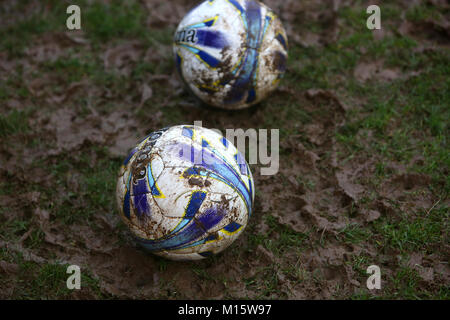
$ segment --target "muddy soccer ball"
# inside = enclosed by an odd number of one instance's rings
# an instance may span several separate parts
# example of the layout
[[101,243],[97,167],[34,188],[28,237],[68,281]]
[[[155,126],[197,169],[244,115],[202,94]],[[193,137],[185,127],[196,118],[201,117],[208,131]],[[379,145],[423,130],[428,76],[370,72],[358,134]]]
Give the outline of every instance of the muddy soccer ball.
[[174,260],[197,260],[222,251],[238,238],[246,226],[252,211],[254,196],[254,185],[252,175],[244,158],[232,144],[221,135],[211,130],[200,127],[188,126],[176,126],[152,133],[133,149],[121,168],[117,186],[117,199],[121,216],[141,246],[158,255]]
[[275,89],[285,72],[288,50],[286,33],[279,19],[268,7],[258,1],[248,0],[208,0],[191,10],[180,23],[175,34],[174,51],[177,69],[179,74],[189,89],[206,104],[225,109],[240,109],[248,107],[259,102]]

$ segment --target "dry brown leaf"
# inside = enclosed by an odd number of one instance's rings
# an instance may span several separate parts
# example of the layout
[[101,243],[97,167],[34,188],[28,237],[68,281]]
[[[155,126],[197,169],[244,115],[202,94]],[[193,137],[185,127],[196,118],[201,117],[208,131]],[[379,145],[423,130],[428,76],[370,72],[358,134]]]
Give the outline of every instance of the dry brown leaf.
[[408,263],[407,261],[407,266],[411,268],[416,268],[414,267],[420,266],[422,265],[422,261],[424,257],[425,256],[421,253],[412,253],[410,256]]
[[371,222],[376,220],[380,218],[381,217],[381,213],[377,210],[366,210],[362,212],[365,217],[365,219],[367,222]]
[[47,262],[47,260],[41,257],[36,255],[31,251],[25,248],[21,245],[8,242],[0,240],[0,248],[5,248],[16,252],[22,254],[23,259],[26,261],[30,261],[41,264]]
[[49,216],[50,216],[49,212],[47,210],[39,209],[41,208],[36,208],[34,212],[34,213],[38,218],[41,223],[46,222],[49,220]]
[[337,104],[342,110],[342,111],[346,111],[350,109],[349,106],[348,106],[339,99],[336,94],[328,90],[318,89],[310,89],[306,91],[306,97],[310,99],[322,99],[329,100]]
[[336,177],[339,187],[343,190],[346,195],[350,197],[353,201],[358,201],[365,190],[363,186],[359,184],[352,182],[353,171],[344,170],[336,173]]
[[323,134],[325,133],[325,129],[323,124],[316,124],[312,124],[306,125],[304,130],[310,142],[319,146],[323,144],[327,138],[327,136]]
[[116,71],[123,75],[129,75],[131,71],[131,64],[137,62],[142,55],[143,54],[142,45],[139,41],[128,41],[126,42],[111,48],[107,49],[103,57],[104,63],[106,69],[111,69]]
[[153,91],[151,87],[148,84],[144,83],[141,87],[141,98],[140,107],[142,107],[145,103],[147,100],[151,99],[153,95]]
[[17,274],[19,270],[19,266],[18,265],[13,263],[9,263],[5,261],[1,261],[0,259],[0,271],[1,271],[8,274]]
[[76,44],[79,44],[84,45],[89,44],[89,40],[85,38],[85,34],[83,30],[72,30],[74,31],[69,31],[65,32],[65,36],[71,41]]
[[357,80],[361,82],[364,82],[368,80],[387,81],[392,81],[397,79],[401,77],[401,72],[397,69],[384,69],[384,62],[379,60],[375,61],[365,62],[360,62],[356,67],[354,71],[354,75]]

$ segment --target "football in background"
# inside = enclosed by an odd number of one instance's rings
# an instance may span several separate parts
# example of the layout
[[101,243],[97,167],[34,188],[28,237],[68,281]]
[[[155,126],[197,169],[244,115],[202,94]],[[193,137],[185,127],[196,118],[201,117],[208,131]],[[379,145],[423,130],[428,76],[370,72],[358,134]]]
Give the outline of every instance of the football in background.
[[285,73],[288,54],[288,43],[286,33],[279,18],[266,6],[259,1],[247,0],[207,0],[190,11],[180,23],[175,34],[174,45],[174,51],[177,69],[179,74],[190,91],[206,104],[223,109],[242,109],[258,103],[274,90]]
[[152,133],[133,149],[121,168],[117,185],[117,201],[122,219],[129,228],[139,244],[153,253],[174,260],[198,260],[222,251],[238,238],[245,228],[252,212],[255,191],[252,175],[249,167],[242,155],[227,139],[214,131],[200,127],[186,126],[173,127]]

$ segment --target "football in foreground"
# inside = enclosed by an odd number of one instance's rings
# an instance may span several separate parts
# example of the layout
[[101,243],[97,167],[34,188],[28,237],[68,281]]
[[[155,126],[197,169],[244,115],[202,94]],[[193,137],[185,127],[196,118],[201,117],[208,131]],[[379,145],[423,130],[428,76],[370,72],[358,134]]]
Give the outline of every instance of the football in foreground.
[[117,185],[117,200],[122,219],[129,228],[139,244],[151,252],[173,260],[198,260],[220,252],[229,246],[244,230],[251,214],[254,200],[254,184],[251,172],[244,158],[232,144],[222,136],[214,131],[200,127],[190,126],[177,126],[152,133],[133,149],[121,168]]
[[175,34],[174,51],[177,69],[179,74],[191,92],[206,104],[225,109],[242,109],[258,103],[276,88],[286,69],[288,50],[288,43],[286,33],[279,19],[268,7],[258,1],[248,0],[207,0],[189,12],[179,25]]

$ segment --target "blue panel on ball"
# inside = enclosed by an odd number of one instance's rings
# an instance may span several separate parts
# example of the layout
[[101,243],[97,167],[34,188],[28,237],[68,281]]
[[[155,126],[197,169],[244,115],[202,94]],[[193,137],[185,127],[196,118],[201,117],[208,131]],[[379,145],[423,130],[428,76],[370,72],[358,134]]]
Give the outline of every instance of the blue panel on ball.
[[151,193],[150,187],[148,183],[147,175],[144,175],[144,177],[136,181],[131,184],[131,192],[132,190],[131,196],[133,200],[135,211],[136,216],[140,218],[146,215],[150,215],[150,208],[147,197],[147,194]]
[[248,175],[248,171],[249,171],[247,164],[244,157],[241,152],[238,151],[236,155],[234,157],[239,167],[241,175]]
[[145,194],[141,194],[139,195],[135,195],[134,198],[134,204],[136,216],[139,218],[143,217],[145,215],[149,216],[151,213],[150,206],[148,202],[147,195]]
[[206,242],[206,238],[197,242],[195,240],[205,235],[205,226],[212,228],[220,222],[226,214],[221,208],[215,207],[206,210],[197,220],[189,224],[179,232],[168,238],[160,240],[150,240],[139,238],[136,239],[147,249],[151,251],[171,250],[187,248],[201,244]]
[[209,208],[205,210],[204,214],[199,216],[197,220],[200,225],[205,232],[211,229],[215,226],[225,217],[226,213],[222,208],[216,206],[216,207]]
[[249,48],[255,49],[259,49],[259,43],[261,39],[261,8],[260,4],[254,1],[247,1],[247,10],[246,12],[249,36],[247,39],[248,41]]
[[151,166],[151,164],[150,163],[147,167],[147,173],[148,185],[149,185],[151,190],[151,194],[156,197],[161,197],[163,196],[161,192],[157,186],[156,183]]
[[228,141],[224,136],[221,140],[222,144],[226,147],[228,148]]
[[234,233],[238,231],[238,230],[243,226],[235,222],[233,222],[231,223],[224,228],[224,230],[230,233]]
[[276,51],[275,54],[275,60],[276,66],[279,71],[284,73],[286,70],[287,59],[286,55],[279,51]]
[[218,240],[220,238],[215,234],[213,235],[212,235],[206,238],[206,242],[210,242]]
[[140,179],[137,180],[135,184],[134,182],[132,185],[132,195],[134,196],[142,194],[146,194],[151,192],[146,176],[144,178]]
[[125,166],[127,165],[133,156],[138,150],[139,149],[135,148],[131,151],[130,152],[128,156],[125,160],[123,164]]
[[204,62],[210,66],[210,67],[215,68],[220,64],[220,61],[214,57],[203,51],[199,51],[198,55]]
[[193,168],[189,168],[184,172],[183,176],[189,178],[193,176],[197,176],[202,175],[201,169],[200,169],[197,167],[191,167]]
[[241,15],[245,13],[245,11],[243,7],[235,0],[228,0],[231,4],[235,6],[241,14]]
[[288,49],[287,42],[285,38],[284,38],[282,34],[277,34],[276,39],[282,44],[283,48],[287,51]]
[[191,221],[200,208],[203,202],[206,197],[206,192],[194,192],[191,196],[191,198],[185,211],[185,213],[183,219],[171,233],[167,236],[165,237],[169,237],[179,231],[191,222]]
[[248,96],[246,101],[247,103],[251,103],[255,101],[256,99],[256,92],[254,88],[251,88],[248,92]]
[[197,33],[197,44],[203,46],[214,48],[221,49],[229,45],[226,39],[222,33],[218,31],[202,30],[198,30]]
[[182,73],[181,65],[182,63],[182,59],[181,55],[177,52],[176,57],[176,67],[178,72],[181,77],[183,76]]
[[209,251],[207,251],[205,252],[199,253],[199,255],[202,255],[200,256],[207,258],[205,257],[209,257],[213,255],[213,252]]
[[[191,161],[194,165],[201,166],[203,169],[201,174],[205,174],[204,171],[210,171],[217,176],[240,194],[246,204],[249,214],[251,214],[252,208],[252,200],[249,191],[241,178],[239,173],[221,157],[213,151],[205,148],[200,150],[192,146],[185,144],[179,144],[173,146],[172,152],[176,153],[181,158],[188,161]],[[189,154],[185,154],[182,150],[190,150]],[[198,160],[198,163],[193,160]]]
[[206,192],[194,192],[191,197],[191,199],[186,210],[185,217],[186,218],[193,218],[200,208],[206,196]]
[[198,58],[204,62],[209,66],[212,68],[216,68],[220,63],[220,61],[211,55],[204,51],[186,44],[181,44],[179,45],[183,47],[195,54]]
[[[224,101],[227,104],[233,104],[241,102],[247,95],[246,103],[253,103],[256,99],[255,83],[258,65],[259,53],[259,49],[263,34],[261,31],[261,7],[259,3],[254,1],[247,1],[247,7],[245,13],[245,20],[247,28],[247,39],[246,50],[244,54],[244,63],[237,77],[237,80],[233,83],[231,91]],[[229,1],[233,4],[240,10],[244,8],[239,9],[237,6],[239,4]]]
[[194,131],[193,127],[183,127],[182,131],[182,135],[191,139],[192,139],[194,135]]
[[130,190],[127,190],[127,191],[124,198],[123,205],[123,212],[126,218],[130,219],[131,218],[130,211]]
[[202,139],[202,147],[204,148],[208,148],[210,146],[208,142],[206,140]]

